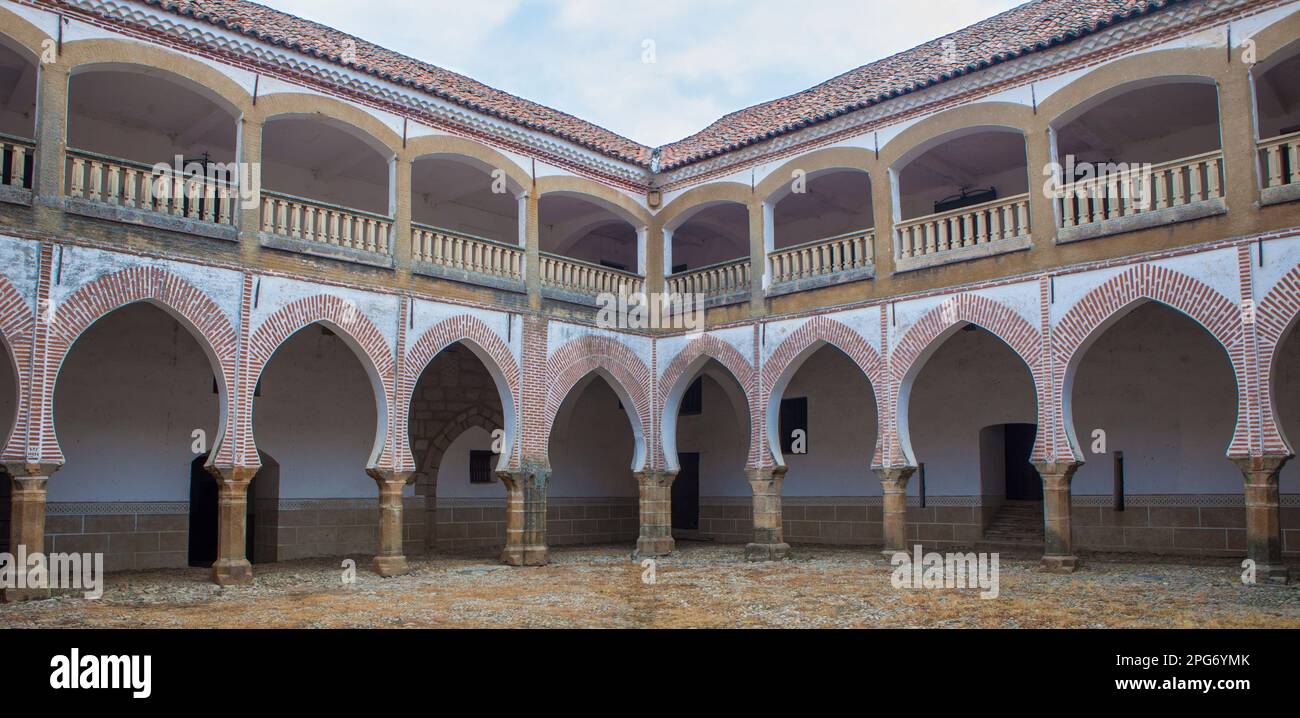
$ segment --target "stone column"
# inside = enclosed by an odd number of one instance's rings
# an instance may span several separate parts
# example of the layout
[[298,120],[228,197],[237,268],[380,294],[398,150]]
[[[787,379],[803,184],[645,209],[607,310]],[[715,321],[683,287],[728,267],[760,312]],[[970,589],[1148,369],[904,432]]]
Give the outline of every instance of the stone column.
[[37,221],[42,229],[56,230],[60,222],[59,212],[64,192],[64,170],[66,143],[66,123],[69,88],[69,68],[57,63],[42,63],[39,68],[37,95],[37,108],[35,162],[33,181],[34,204],[37,208]]
[[550,561],[546,538],[547,506],[547,486],[550,474],[549,466],[532,465],[518,471],[497,472],[507,489],[506,526],[506,544],[501,557],[503,563],[516,566],[529,566],[544,565]]
[[252,583],[251,563],[247,560],[246,536],[247,490],[259,467],[247,466],[208,466],[208,470],[218,484],[218,554],[212,568],[212,581],[220,586]]
[[412,472],[397,472],[390,470],[370,469],[367,473],[378,483],[379,493],[379,550],[374,559],[374,570],[381,576],[388,577],[403,574],[409,570],[403,547],[403,494]]
[[541,293],[539,199],[535,185],[528,190],[525,201],[524,229],[525,233],[525,279],[530,309],[540,310],[542,302]]
[[898,552],[908,553],[910,550],[907,532],[906,507],[906,494],[908,482],[917,467],[907,466],[874,469],[881,483],[883,495],[883,543],[882,554],[889,557]]
[[410,277],[412,258],[412,161],[404,155],[398,155],[394,160],[392,176],[393,186],[390,210],[394,218],[391,250],[394,260],[396,272],[400,279]]
[[785,559],[789,552],[789,545],[784,542],[781,497],[781,486],[787,467],[771,467],[767,468],[747,468],[745,472],[753,493],[753,506],[754,542],[747,544],[744,552],[748,561],[772,561]]
[[766,292],[763,283],[767,259],[767,227],[764,203],[757,198],[752,198],[748,206],[750,246],[751,281],[750,292],[750,308],[751,316],[758,317],[766,314]]
[[1043,568],[1051,572],[1066,573],[1074,572],[1082,564],[1073,551],[1071,512],[1071,480],[1080,463],[1072,461],[1060,462],[1033,462],[1043,481],[1045,534],[1045,549],[1041,564]]
[[640,530],[636,552],[638,556],[661,556],[670,554],[676,547],[672,534],[671,505],[671,486],[676,476],[676,472],[666,471],[641,471],[633,473],[639,486]]
[[262,222],[261,200],[263,120],[261,116],[245,116],[239,124],[239,158],[240,166],[238,195],[240,199],[233,217],[238,225],[241,255],[247,261],[256,263],[261,247],[259,236]]
[[[44,544],[47,485],[50,476],[60,467],[55,464],[25,464],[8,462],[5,467],[10,476],[11,487],[10,498],[9,552],[16,557],[21,553],[30,556],[37,553],[45,554]],[[21,601],[49,597],[49,588],[14,588],[2,590],[4,601]],[[15,570],[26,570],[26,566],[15,566]]]
[[1282,559],[1282,540],[1280,520],[1279,473],[1283,465],[1289,460],[1290,456],[1253,456],[1233,459],[1243,475],[1245,496],[1247,547],[1247,558],[1255,562],[1257,581],[1285,583],[1288,579],[1288,570]]

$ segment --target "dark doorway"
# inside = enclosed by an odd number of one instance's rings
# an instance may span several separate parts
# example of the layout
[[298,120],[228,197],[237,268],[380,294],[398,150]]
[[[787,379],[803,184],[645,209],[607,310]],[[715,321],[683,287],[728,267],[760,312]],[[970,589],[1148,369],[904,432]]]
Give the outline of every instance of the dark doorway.
[[[206,470],[207,454],[197,458],[191,463],[188,556],[188,564],[193,567],[211,567],[216,560],[218,548],[218,488],[215,478]],[[246,516],[246,556],[251,562],[254,555],[255,520],[255,490],[257,483],[256,478],[249,485],[247,499],[248,512]]]
[[1043,497],[1041,476],[1030,462],[1037,427],[1033,424],[1005,424],[1004,429],[1006,492],[1006,499],[1014,500],[1041,501]]
[[9,552],[9,542],[11,507],[11,498],[12,480],[5,467],[0,467],[0,552]]
[[695,531],[699,529],[699,453],[679,453],[679,471],[671,486],[672,529]]

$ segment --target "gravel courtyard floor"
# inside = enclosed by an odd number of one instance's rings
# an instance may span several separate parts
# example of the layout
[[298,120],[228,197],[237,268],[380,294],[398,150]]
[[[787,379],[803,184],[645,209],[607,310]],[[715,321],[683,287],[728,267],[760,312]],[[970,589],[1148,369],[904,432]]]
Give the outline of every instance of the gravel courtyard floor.
[[891,584],[892,565],[872,549],[796,547],[790,560],[777,564],[746,564],[742,547],[682,542],[677,553],[657,561],[655,584],[647,585],[627,546],[553,548],[551,565],[534,569],[499,566],[492,556],[411,558],[411,574],[386,580],[369,572],[369,558],[358,557],[355,584],[343,586],[340,558],[256,566],[253,586],[219,588],[208,583],[206,569],[182,569],[109,574],[102,600],[89,601],[78,595],[0,606],[0,627],[894,627],[1300,627],[1300,586],[1242,586],[1238,561],[1140,556],[1086,556],[1084,571],[1069,577],[1042,573],[1034,560],[1001,557],[1000,596],[982,600],[979,589],[895,589]]

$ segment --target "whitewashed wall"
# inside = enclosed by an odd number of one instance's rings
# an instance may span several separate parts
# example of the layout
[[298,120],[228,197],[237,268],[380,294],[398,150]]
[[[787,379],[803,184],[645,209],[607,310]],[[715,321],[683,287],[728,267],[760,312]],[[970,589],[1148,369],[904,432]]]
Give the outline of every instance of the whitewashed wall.
[[154,306],[135,304],[119,310],[98,321],[74,344],[57,381],[53,412],[67,463],[49,481],[49,501],[189,501],[192,431],[204,430],[210,443],[216,436],[219,397],[213,392],[213,370],[197,341],[173,318]]
[[253,426],[259,449],[271,455],[280,465],[280,498],[373,498],[377,491],[375,483],[364,471],[372,449],[376,423],[375,402],[370,383],[359,360],[340,338],[324,335],[320,327],[311,325],[294,335],[273,355],[262,377],[261,396],[254,400]]

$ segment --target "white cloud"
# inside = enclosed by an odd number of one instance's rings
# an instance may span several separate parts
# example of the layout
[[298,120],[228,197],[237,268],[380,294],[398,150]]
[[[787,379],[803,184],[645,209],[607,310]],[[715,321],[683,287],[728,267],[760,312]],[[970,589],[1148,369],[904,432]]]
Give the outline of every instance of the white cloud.
[[[933,39],[1018,4],[1016,0],[932,0],[923,4],[880,0],[667,0],[648,3],[613,0],[455,0],[374,0],[364,3],[341,0],[263,0],[271,6],[322,22],[392,49],[468,75],[480,81],[580,117],[646,144],[661,145],[695,133],[728,112],[805,89],[850,69]],[[654,40],[655,64],[642,63],[643,40]]]

